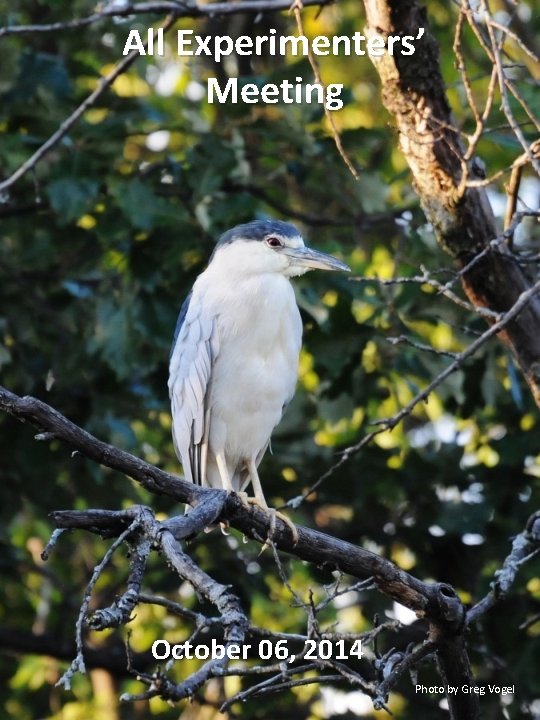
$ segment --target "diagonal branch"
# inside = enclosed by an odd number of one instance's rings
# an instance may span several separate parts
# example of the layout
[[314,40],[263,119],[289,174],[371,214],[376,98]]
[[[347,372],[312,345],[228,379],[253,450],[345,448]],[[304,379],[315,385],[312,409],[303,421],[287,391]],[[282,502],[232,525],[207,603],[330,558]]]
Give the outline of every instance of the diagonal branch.
[[452,374],[462,367],[465,361],[474,355],[488,340],[504,331],[507,326],[524,311],[528,304],[540,294],[540,279],[533,286],[521,293],[513,307],[479,336],[463,351],[454,355],[452,361],[432,381],[393,416],[377,420],[372,423],[379,426],[365,435],[356,443],[346,448],[342,453],[340,459],[323,474],[301,495],[294,498],[287,503],[287,507],[297,507],[340,467],[367,445],[378,435],[394,428],[405,418],[411,414],[415,407],[429,398],[430,394]]
[[71,689],[71,681],[76,673],[86,673],[86,668],[84,658],[83,627],[87,621],[87,615],[93,591],[98,580],[102,574],[104,569],[111,559],[113,554],[124,542],[139,524],[137,517],[115,540],[111,546],[107,551],[99,564],[95,567],[90,580],[87,586],[85,594],[79,610],[79,614],[76,623],[76,643],[77,653],[75,658],[61,678],[57,681],[56,685],[63,687],[67,690]]
[[[111,86],[115,80],[127,70],[140,55],[139,50],[133,50],[125,57],[105,76],[99,82],[95,89],[61,124],[58,128],[36,151],[33,155],[29,158],[10,176],[0,183],[0,203],[6,201],[7,191],[20,179],[36,166],[67,134],[81,118],[84,114],[101,96]],[[171,28],[175,21],[175,17],[171,14],[160,26],[165,33]]]
[[[67,419],[59,412],[40,400],[30,397],[21,398],[0,386],[0,407],[20,420],[32,424],[52,437],[66,442],[70,447],[94,461],[131,477],[153,493],[166,495],[200,508],[209,502],[212,506],[209,519],[226,521],[252,539],[264,543],[275,522],[272,540],[279,549],[330,570],[338,569],[360,579],[371,578],[380,590],[396,601],[422,614],[429,613],[438,616],[440,604],[440,588],[439,584],[425,583],[397,567],[391,562],[369,551],[321,532],[297,525],[298,539],[296,543],[289,525],[280,518],[254,505],[247,505],[234,493],[226,494],[192,484],[165,472],[126,452],[97,439]],[[92,511],[90,525],[85,512],[69,511],[69,524],[66,524],[66,513],[53,513],[53,518],[59,526],[72,528],[83,527],[106,533],[110,523],[103,511]],[[175,535],[178,521],[174,520],[169,526]],[[215,502],[222,508],[218,516]],[[126,525],[117,527],[121,532]]]
[[471,624],[498,602],[507,596],[521,566],[535,555],[540,552],[540,512],[535,512],[528,520],[525,530],[514,538],[511,551],[500,569],[496,571],[489,593],[467,612],[467,623]]
[[[131,612],[138,602],[147,558],[153,546],[162,554],[170,567],[184,580],[188,581],[199,595],[211,602],[220,613],[220,623],[224,631],[226,649],[232,644],[243,645],[249,623],[237,597],[225,586],[215,580],[202,570],[183,550],[168,528],[168,524],[157,521],[150,510],[142,506],[133,506],[125,511],[56,512],[55,519],[62,528],[80,527],[108,535],[129,522],[128,527],[122,530],[93,572],[79,612],[76,628],[77,656],[58,683],[69,689],[72,678],[76,671],[85,672],[83,656],[82,629],[84,625],[99,630],[125,625],[129,621]],[[131,552],[131,566],[127,592],[111,607],[99,610],[88,618],[87,613],[91,596],[98,578],[114,552],[124,541],[129,545]],[[230,659],[225,651],[221,658],[212,658],[182,683],[175,683],[159,673],[138,673],[138,677],[149,686],[149,690],[136,698],[149,698],[157,695],[167,700],[178,700],[191,696],[212,677],[221,676]],[[123,700],[133,700],[134,696],[124,695]]]

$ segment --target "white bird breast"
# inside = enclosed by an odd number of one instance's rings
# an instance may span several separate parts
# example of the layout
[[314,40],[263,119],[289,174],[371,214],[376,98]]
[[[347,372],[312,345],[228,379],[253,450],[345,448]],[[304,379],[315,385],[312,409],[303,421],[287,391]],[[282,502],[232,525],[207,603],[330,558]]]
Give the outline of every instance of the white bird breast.
[[296,385],[302,334],[302,325],[292,286],[287,278],[277,272],[237,278],[226,287],[210,277],[207,284],[203,275],[195,285],[192,302],[202,302],[205,310],[215,317],[219,348],[212,370],[209,404],[210,412],[210,447],[224,447],[227,456],[248,458],[256,456],[267,444],[273,429],[281,419],[283,408],[293,397]]

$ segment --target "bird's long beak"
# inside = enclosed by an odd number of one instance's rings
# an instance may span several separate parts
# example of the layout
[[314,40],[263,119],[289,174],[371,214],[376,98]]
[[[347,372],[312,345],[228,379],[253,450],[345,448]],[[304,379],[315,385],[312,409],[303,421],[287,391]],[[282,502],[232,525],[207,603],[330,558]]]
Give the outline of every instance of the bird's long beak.
[[286,248],[281,251],[292,259],[296,265],[309,269],[319,269],[333,271],[345,271],[350,272],[350,267],[333,256],[317,251],[307,247],[301,247],[297,248]]

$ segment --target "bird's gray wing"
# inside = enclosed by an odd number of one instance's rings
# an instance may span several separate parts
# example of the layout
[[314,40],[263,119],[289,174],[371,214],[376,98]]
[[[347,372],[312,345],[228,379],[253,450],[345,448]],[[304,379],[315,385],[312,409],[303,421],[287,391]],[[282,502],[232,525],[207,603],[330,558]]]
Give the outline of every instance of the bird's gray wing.
[[218,352],[215,317],[206,317],[204,310],[204,303],[190,293],[181,309],[175,332],[169,367],[169,388],[173,425],[173,439],[176,452],[182,463],[186,479],[198,484],[205,484],[209,418],[208,397],[209,399],[213,364]]
[[184,322],[189,306],[192,295],[192,291],[190,291],[183,303],[180,310],[175,328],[171,349],[169,357],[169,361],[171,361],[175,348],[177,340]]

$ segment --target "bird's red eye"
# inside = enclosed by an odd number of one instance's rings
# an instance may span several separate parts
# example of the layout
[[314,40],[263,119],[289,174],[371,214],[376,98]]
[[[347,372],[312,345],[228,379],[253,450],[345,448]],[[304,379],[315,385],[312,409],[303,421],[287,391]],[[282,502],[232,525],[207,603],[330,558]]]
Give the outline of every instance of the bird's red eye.
[[269,236],[271,237],[266,238],[266,242],[270,247],[275,248],[282,247],[283,245],[282,241],[277,237],[273,236]]

